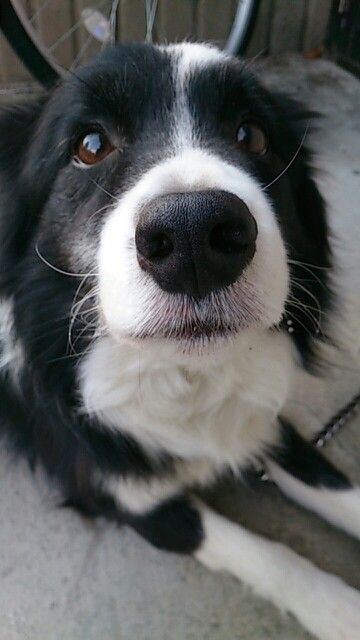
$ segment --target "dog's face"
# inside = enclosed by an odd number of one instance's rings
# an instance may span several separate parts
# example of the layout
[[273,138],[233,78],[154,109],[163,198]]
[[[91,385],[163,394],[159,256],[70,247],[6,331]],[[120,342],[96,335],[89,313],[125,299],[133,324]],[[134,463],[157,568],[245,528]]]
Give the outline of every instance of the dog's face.
[[[284,243],[270,200],[261,184],[261,177],[271,158],[270,127],[264,113],[264,106],[247,82],[240,65],[225,59],[214,49],[189,45],[158,51],[151,51],[140,60],[128,59],[116,74],[118,79],[116,99],[128,115],[126,120],[114,113],[113,122],[103,123],[107,133],[88,134],[80,143],[79,154],[71,169],[87,181],[90,167],[81,161],[83,144],[103,145],[107,159],[96,164],[90,171],[96,182],[106,171],[112,178],[100,183],[116,198],[103,218],[96,251],[96,262],[99,275],[99,297],[106,327],[118,338],[179,340],[182,348],[213,342],[251,326],[269,327],[280,321],[287,293],[288,275]],[[120,136],[111,135],[111,126],[120,128]],[[139,71],[139,65],[145,65],[145,73]]]
[[76,301],[90,299],[96,324],[120,341],[136,341],[143,344],[167,342],[186,352],[221,343],[251,327],[266,331],[281,321],[288,293],[289,277],[286,246],[304,224],[298,218],[290,172],[285,171],[299,148],[299,137],[284,119],[276,101],[248,73],[245,65],[205,45],[184,44],[160,48],[143,45],[114,48],[59,87],[43,109],[23,169],[24,179],[31,188],[37,212],[41,211],[34,235],[39,255],[60,270],[83,275]]

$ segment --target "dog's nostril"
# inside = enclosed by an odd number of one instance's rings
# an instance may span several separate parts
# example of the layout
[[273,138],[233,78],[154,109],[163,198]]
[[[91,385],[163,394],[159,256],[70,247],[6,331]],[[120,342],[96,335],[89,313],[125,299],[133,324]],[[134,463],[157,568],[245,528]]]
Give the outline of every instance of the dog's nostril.
[[241,227],[241,225],[234,225],[234,223],[218,223],[212,230],[210,234],[209,241],[211,249],[220,253],[227,254],[236,253],[242,250],[248,243],[244,235],[244,231]]
[[165,232],[161,231],[147,235],[143,238],[143,242],[138,243],[138,248],[143,256],[144,257],[151,260],[163,259],[169,256],[173,251],[174,247],[173,243],[171,239]]
[[165,233],[161,232],[155,235],[151,241],[151,256],[149,257],[156,258],[164,258],[171,254],[174,248],[172,241]]

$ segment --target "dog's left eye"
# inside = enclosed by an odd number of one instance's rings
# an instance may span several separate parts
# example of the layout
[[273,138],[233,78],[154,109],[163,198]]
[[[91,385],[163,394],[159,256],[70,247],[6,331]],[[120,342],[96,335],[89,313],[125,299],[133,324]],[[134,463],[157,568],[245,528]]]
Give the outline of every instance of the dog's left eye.
[[74,154],[74,159],[80,164],[93,165],[101,161],[113,151],[114,147],[104,133],[100,131],[91,131],[82,136],[75,147]]
[[267,152],[269,143],[267,134],[263,128],[256,122],[249,121],[245,121],[240,124],[237,130],[236,136],[238,145],[245,150],[257,155],[263,155]]

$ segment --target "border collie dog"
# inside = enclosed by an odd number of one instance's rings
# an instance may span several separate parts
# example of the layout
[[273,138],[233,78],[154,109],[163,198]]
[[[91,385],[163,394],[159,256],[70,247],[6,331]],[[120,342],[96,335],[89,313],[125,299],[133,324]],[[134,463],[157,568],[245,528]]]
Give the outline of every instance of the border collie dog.
[[194,493],[229,471],[240,475],[259,461],[286,494],[356,536],[360,534],[360,492],[299,434],[285,409],[298,380],[316,365],[316,344],[328,339],[316,313],[329,318],[336,308],[336,292],[331,294],[333,261],[324,202],[313,179],[305,137],[310,116],[289,99],[262,87],[242,63],[207,45],[184,44],[161,47],[142,45],[116,46],[33,102],[4,108],[0,117],[0,426],[4,439],[34,465],[40,463],[62,488],[64,502],[90,515],[103,515],[131,526],[153,545],[169,551],[192,554],[211,569],[229,571],[279,607],[294,614],[306,629],[322,640],[352,640],[360,634],[360,593],[286,548],[251,533],[210,510]]

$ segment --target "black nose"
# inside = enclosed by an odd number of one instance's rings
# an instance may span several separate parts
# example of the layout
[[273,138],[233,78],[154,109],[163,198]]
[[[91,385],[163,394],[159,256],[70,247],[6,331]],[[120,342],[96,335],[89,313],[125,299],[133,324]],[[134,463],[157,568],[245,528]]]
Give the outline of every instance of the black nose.
[[149,273],[162,289],[171,292],[186,293],[197,298],[202,297],[214,290],[230,285],[235,281],[254,256],[257,236],[257,225],[245,203],[235,195],[224,191],[209,190],[186,193],[169,194],[152,201],[141,214],[135,237],[139,263],[142,269]]

